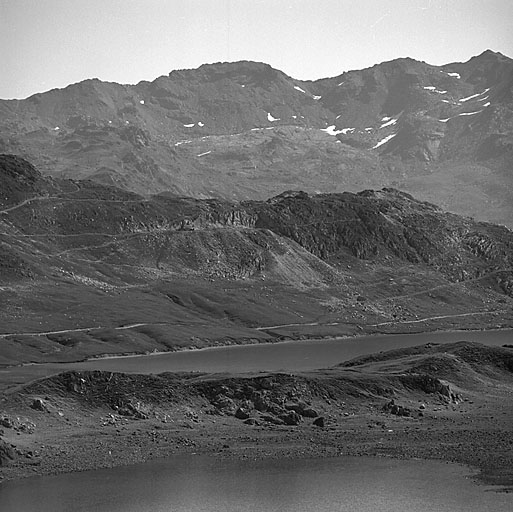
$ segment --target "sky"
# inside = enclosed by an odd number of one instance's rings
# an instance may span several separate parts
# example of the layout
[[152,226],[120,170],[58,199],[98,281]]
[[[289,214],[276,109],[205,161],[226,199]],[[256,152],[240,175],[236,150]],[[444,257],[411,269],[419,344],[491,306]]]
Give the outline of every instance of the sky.
[[436,65],[465,61],[489,48],[513,58],[513,0],[0,0],[0,99],[24,98],[32,94],[92,78],[121,83],[136,83],[142,80],[152,80],[175,69],[194,68],[204,63],[245,60],[265,62],[295,78],[304,80],[335,76],[352,69],[361,69],[385,61],[407,56]]

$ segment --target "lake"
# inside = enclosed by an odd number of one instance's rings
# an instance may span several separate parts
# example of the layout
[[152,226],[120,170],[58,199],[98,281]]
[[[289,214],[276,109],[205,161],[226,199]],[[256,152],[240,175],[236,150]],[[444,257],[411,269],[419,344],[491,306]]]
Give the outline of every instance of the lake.
[[367,336],[321,340],[307,340],[212,348],[151,355],[101,359],[65,365],[74,369],[97,369],[111,371],[149,373],[192,371],[213,373],[226,372],[291,371],[311,370],[330,367],[358,356],[377,352],[429,343],[446,343],[460,341],[474,341],[489,345],[498,346],[507,343],[513,343],[513,330],[495,330],[493,331],[456,331],[399,335]]
[[67,370],[98,370],[134,373],[189,372],[224,373],[264,372],[269,371],[279,372],[304,371],[330,367],[358,356],[377,352],[429,343],[447,343],[465,340],[478,342],[492,346],[500,346],[504,344],[513,344],[513,329],[485,331],[453,331],[412,334],[395,334],[319,340],[307,340],[221,347],[137,356],[101,358],[77,363],[53,363],[29,365],[0,369],[0,379],[11,384],[27,382],[29,380],[50,375]]
[[[330,459],[298,460],[233,461],[189,455],[133,466],[46,477],[37,477],[0,484],[0,510],[4,512],[89,511],[99,512],[218,511],[349,511],[354,512],[381,511],[500,512],[513,510],[513,495],[494,492],[473,482],[467,469],[460,466],[430,461],[403,461],[384,458],[344,457]],[[157,373],[165,371],[233,372],[282,371],[307,370],[329,367],[359,355],[427,343],[445,343],[464,340],[498,346],[513,342],[513,330],[500,331],[444,332],[408,335],[366,336],[354,338],[286,342],[271,344],[236,346],[141,356],[98,359],[80,363],[36,365],[13,368],[4,371],[34,372],[33,377],[67,369]]]
[[484,486],[476,485],[470,478],[470,471],[462,466],[432,461],[404,461],[385,458],[357,457],[344,457],[324,459],[247,461],[215,459],[209,456],[177,456],[161,461],[117,468],[54,476],[38,477],[0,484],[0,511],[5,512],[211,512],[217,511],[230,512],[300,512],[304,511],[327,512],[511,512],[513,508],[513,495],[495,492]]

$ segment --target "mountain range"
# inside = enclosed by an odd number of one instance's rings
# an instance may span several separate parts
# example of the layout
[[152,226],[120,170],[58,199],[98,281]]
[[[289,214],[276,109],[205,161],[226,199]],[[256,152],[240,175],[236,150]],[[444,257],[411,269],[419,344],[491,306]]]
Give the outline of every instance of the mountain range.
[[[242,459],[370,455],[439,459],[477,467],[485,484],[512,485],[513,355],[509,341],[513,324],[513,60],[488,50],[467,62],[435,66],[405,58],[315,81],[298,81],[265,64],[248,62],[210,64],[129,86],[90,80],[19,100],[0,100],[0,480],[124,465],[190,453]],[[241,360],[230,370],[217,370],[211,361],[244,352],[257,361],[252,349],[203,351],[207,370],[194,361],[188,373],[157,365],[169,356],[121,357],[200,348],[306,339],[310,342],[278,345],[255,368]],[[465,330],[482,330],[483,344],[447,340]],[[443,331],[430,338],[361,335],[426,333]],[[355,360],[339,360],[337,348],[360,354]],[[487,346],[497,334],[503,347]],[[329,360],[311,361],[324,350]],[[366,341],[380,353],[366,354]],[[426,345],[403,347],[427,338]],[[384,352],[389,341],[398,345]]]
[[172,71],[169,75],[127,86],[93,79],[18,100],[0,100],[0,152],[18,155],[32,162],[46,176],[76,180],[88,179],[145,196],[167,192],[198,198],[234,201],[265,200],[291,189],[320,194],[392,187],[437,204],[452,212],[513,227],[513,59],[489,50],[464,62],[436,66],[403,57],[362,70],[349,71],[335,77],[311,81],[297,80],[265,64],[247,61],[203,65],[197,69]]

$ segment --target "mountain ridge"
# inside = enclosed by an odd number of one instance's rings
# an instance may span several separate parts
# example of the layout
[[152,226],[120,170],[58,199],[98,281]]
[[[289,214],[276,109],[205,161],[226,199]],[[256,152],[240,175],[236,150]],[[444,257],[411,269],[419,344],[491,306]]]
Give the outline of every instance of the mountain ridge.
[[247,61],[207,64],[195,69],[173,71],[152,81],[142,81],[135,85],[124,85],[92,79],[20,100],[0,101],[0,151],[20,155],[35,163],[45,174],[76,179],[86,178],[146,195],[167,191],[198,197],[215,197],[231,200],[264,199],[294,188],[309,192],[358,191],[367,188],[395,187],[458,213],[513,226],[513,178],[510,171],[513,160],[513,60],[498,53],[487,51],[464,62],[434,66],[409,58],[396,59],[361,70],[348,71],[334,77],[312,81],[297,80],[266,64]]

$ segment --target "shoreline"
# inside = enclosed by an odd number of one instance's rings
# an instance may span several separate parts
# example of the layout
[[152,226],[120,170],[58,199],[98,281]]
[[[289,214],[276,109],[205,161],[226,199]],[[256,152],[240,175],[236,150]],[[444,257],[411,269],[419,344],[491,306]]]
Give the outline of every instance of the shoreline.
[[[66,370],[18,386],[1,396],[0,433],[6,444],[13,446],[13,460],[0,469],[0,482],[38,475],[47,475],[122,466],[180,454],[196,453],[215,457],[245,459],[328,457],[343,455],[387,456],[399,459],[441,460],[465,465],[478,470],[473,480],[513,491],[513,401],[512,351],[502,347],[463,342],[417,344],[416,338],[406,347],[376,352],[354,359],[351,363],[320,370],[229,372],[223,374],[205,373],[127,373],[96,369]],[[394,402],[409,413],[391,412],[387,405]],[[468,331],[436,331],[437,336]],[[357,337],[343,339],[357,342]],[[292,340],[283,343],[302,343]]]
[[[494,486],[498,490],[513,490],[513,406],[511,399],[512,380],[481,389],[480,383],[465,387],[458,377],[451,386],[458,398],[453,401],[443,395],[412,388],[413,380],[401,388],[402,373],[394,376],[356,372],[351,368],[289,374],[268,373],[250,376],[188,375],[138,375],[96,371],[69,372],[35,382],[20,391],[2,399],[2,415],[11,419],[11,428],[2,428],[4,442],[15,446],[15,459],[8,465],[0,468],[0,482],[38,475],[47,475],[121,466],[182,454],[200,454],[223,458],[250,459],[324,457],[347,455],[386,456],[399,459],[441,460],[465,465],[478,471],[473,477],[476,482]],[[290,401],[293,394],[317,412],[298,418],[292,425],[276,421],[288,407],[280,397]],[[245,406],[250,395],[256,405],[259,397],[269,396],[268,388],[278,393],[265,408],[271,411],[280,403],[282,412],[260,412],[254,408],[249,414],[239,415],[237,407]],[[389,386],[396,386],[392,395],[396,403],[412,411],[406,416],[391,414],[385,406],[390,401]],[[324,418],[321,425],[315,425],[313,415]]]
[[241,341],[240,343],[218,344],[212,346],[200,347],[179,347],[173,350],[161,351],[154,350],[154,351],[142,353],[136,352],[106,353],[90,356],[82,359],[66,361],[22,363],[15,365],[0,366],[0,370],[8,370],[14,368],[18,368],[49,365],[62,365],[93,362],[99,360],[103,360],[148,357],[186,352],[211,351],[221,350],[231,348],[249,346],[267,345],[286,344],[313,341],[356,340],[364,338],[370,338],[374,339],[382,337],[403,336],[413,336],[434,334],[436,335],[460,333],[502,332],[507,331],[511,331],[513,337],[513,327],[508,326],[500,328],[486,328],[477,329],[473,328],[467,329],[462,328],[454,329],[447,329],[443,328],[431,330],[421,330],[413,332],[397,332],[359,333],[351,335],[331,336],[318,336],[306,337],[302,335],[296,338],[285,336],[289,339],[278,339],[269,341],[249,342]]
[[[206,431],[191,433],[190,426],[170,432],[178,446],[155,446],[156,438],[166,438],[167,428],[154,424],[140,425],[129,434],[121,436],[115,432],[103,432],[100,451],[91,433],[81,436],[75,430],[59,447],[49,446],[39,454],[45,457],[45,461],[30,460],[16,463],[13,467],[0,468],[0,483],[38,476],[39,477],[143,464],[180,455],[191,456],[205,456],[220,459],[251,460],[263,460],[284,458],[296,460],[307,459],[320,459],[344,456],[367,457],[387,457],[398,460],[437,461],[464,466],[475,485],[485,485],[495,492],[513,493],[513,472],[497,474],[498,466],[493,467],[494,457],[481,462],[471,453],[482,451],[483,447],[474,442],[465,452],[458,455],[445,452],[437,446],[441,432],[430,433],[428,427],[412,438],[411,433],[399,428],[384,443],[381,432],[365,432],[364,427],[376,420],[368,417],[358,421],[362,431],[358,433],[358,429],[321,431],[314,427],[298,429],[265,427],[242,430],[232,425],[223,424],[222,428],[208,434],[213,437],[220,436],[220,440],[205,439]],[[453,439],[455,443],[467,442],[472,431],[467,431]],[[414,441],[423,438],[423,446],[415,446]],[[129,443],[134,443],[138,449],[126,449]],[[345,444],[339,444],[341,436],[345,439]],[[254,444],[248,446],[248,436]]]

